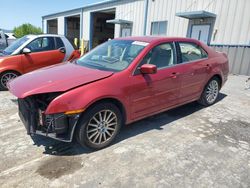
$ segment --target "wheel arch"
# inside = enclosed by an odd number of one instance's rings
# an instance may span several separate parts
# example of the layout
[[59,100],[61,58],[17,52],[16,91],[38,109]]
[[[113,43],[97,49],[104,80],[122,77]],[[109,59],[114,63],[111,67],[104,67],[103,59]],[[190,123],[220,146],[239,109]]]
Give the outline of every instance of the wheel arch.
[[3,83],[3,80],[2,80],[5,74],[11,73],[17,75],[14,77],[22,75],[21,74],[21,73],[15,70],[7,69],[9,70],[2,71],[0,74],[0,88],[1,92],[3,90],[9,90],[7,89],[8,85],[7,87],[7,82]]
[[115,105],[117,106],[120,111],[122,116],[122,124],[125,124],[127,119],[127,113],[125,107],[122,102],[115,98],[109,97],[105,98],[102,98],[95,101],[89,104],[84,111],[80,116],[76,125],[76,128],[72,131],[74,131],[73,134],[74,139],[78,140],[76,135],[79,130],[80,127],[79,120],[84,117],[84,113],[88,110],[96,105],[100,104],[101,103],[105,103],[105,102],[114,104]]
[[17,74],[19,76],[23,74],[18,71],[13,69],[7,69],[2,71],[1,71],[0,75],[1,75],[8,72],[13,72]]
[[219,73],[215,73],[217,74],[214,74],[210,77],[209,78],[206,82],[201,91],[200,95],[198,96],[201,96],[203,92],[207,85],[210,81],[211,80],[214,78],[217,78],[219,81],[219,85],[220,89],[221,89],[223,82],[222,77]]
[[208,80],[207,84],[211,79],[216,78],[218,79],[220,88],[222,87],[223,79],[222,81],[222,76],[219,74],[215,74]]
[[[108,102],[106,103],[111,103],[117,106],[120,111],[122,116],[122,120],[124,124],[127,120],[127,112],[125,107],[123,103],[119,100],[115,98],[109,97],[106,98],[102,98],[95,101],[89,104],[85,110],[85,111],[94,106],[101,103]],[[84,115],[84,111],[83,114],[81,115]]]

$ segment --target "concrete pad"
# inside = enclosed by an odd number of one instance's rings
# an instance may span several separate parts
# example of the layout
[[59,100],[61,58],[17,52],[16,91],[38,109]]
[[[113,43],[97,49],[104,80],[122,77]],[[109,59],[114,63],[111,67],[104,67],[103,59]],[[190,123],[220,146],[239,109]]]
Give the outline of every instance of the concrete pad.
[[221,91],[220,99],[214,106],[203,108],[195,102],[160,114],[132,124],[122,128],[121,132],[115,143],[109,147],[95,152],[82,148],[76,143],[67,144],[39,136],[31,138],[27,135],[24,127],[20,121],[17,112],[16,99],[7,92],[0,92],[0,187],[102,187],[250,187],[250,89],[245,89],[244,81],[248,78],[243,76],[230,76],[228,81]]

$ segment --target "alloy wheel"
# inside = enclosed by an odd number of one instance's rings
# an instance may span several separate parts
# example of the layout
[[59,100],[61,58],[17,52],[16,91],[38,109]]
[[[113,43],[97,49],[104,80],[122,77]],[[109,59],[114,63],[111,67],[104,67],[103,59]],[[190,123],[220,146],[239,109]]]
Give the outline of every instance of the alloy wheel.
[[88,139],[91,143],[99,145],[104,143],[111,139],[112,137],[115,133],[117,128],[118,120],[117,116],[116,115],[113,111],[109,110],[102,110],[94,115],[90,120],[87,126],[87,135]]
[[1,85],[5,87],[6,89],[7,87],[7,83],[17,77],[18,76],[14,73],[10,72],[3,74],[1,78]]
[[219,85],[217,81],[216,80],[212,80],[207,87],[206,92],[206,99],[209,104],[210,104],[214,103],[217,98],[219,91]]

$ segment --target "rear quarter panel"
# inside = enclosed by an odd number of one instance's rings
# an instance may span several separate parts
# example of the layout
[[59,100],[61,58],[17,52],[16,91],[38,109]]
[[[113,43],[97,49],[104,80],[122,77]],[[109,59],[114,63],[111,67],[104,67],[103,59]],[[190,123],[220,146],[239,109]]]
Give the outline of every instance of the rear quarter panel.
[[199,44],[207,51],[207,52],[209,56],[209,63],[211,67],[208,75],[207,82],[213,77],[213,76],[218,75],[221,77],[222,81],[222,86],[227,80],[227,79],[229,72],[229,68],[227,55],[225,53],[217,52],[213,49],[202,43]]

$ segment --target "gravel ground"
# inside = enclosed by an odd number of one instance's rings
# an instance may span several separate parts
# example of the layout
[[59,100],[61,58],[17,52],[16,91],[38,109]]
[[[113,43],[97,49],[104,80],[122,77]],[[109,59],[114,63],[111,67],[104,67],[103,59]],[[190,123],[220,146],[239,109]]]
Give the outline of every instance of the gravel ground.
[[115,143],[108,148],[95,152],[82,148],[76,143],[68,144],[37,136],[31,139],[26,133],[24,127],[18,117],[16,99],[7,92],[0,92],[0,187],[128,187],[244,187],[250,187],[250,90],[245,89],[244,82],[247,77],[241,76],[230,76],[228,81],[221,91],[220,100],[213,106],[204,108],[194,103],[151,117],[124,127]]

